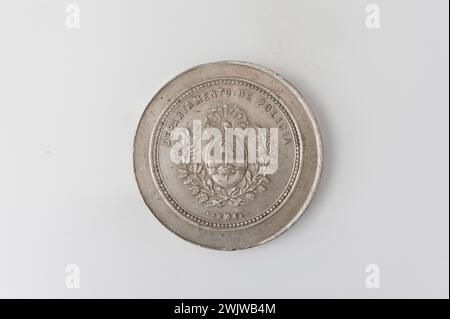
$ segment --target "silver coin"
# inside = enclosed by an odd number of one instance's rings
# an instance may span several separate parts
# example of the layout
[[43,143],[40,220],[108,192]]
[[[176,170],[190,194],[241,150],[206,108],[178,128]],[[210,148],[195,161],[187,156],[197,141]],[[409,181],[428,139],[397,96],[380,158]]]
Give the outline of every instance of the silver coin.
[[[134,169],[139,189],[146,204],[159,221],[175,234],[188,241],[205,247],[223,250],[234,250],[252,247],[266,242],[280,235],[299,219],[309,204],[317,188],[322,166],[322,147],[318,126],[313,114],[300,94],[294,87],[279,75],[263,67],[245,62],[226,61],[200,65],[186,71],[165,85],[150,102],[143,114],[137,129],[134,144]],[[228,139],[228,132],[241,133]]]

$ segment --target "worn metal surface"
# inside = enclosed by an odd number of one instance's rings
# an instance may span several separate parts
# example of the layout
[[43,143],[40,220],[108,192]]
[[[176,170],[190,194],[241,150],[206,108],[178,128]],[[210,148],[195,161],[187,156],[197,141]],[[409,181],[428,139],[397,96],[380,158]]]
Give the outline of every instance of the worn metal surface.
[[[322,162],[322,151],[320,135],[314,116],[297,90],[279,75],[261,66],[243,62],[226,61],[201,65],[184,72],[168,83],[157,93],[145,110],[138,127],[134,144],[134,166],[137,182],[144,201],[161,223],[176,234],[190,242],[214,249],[233,250],[256,246],[274,238],[289,228],[303,213],[312,199],[320,177]],[[260,165],[244,163],[235,170],[214,167],[206,163],[174,164],[169,155],[173,142],[170,138],[171,131],[177,127],[190,127],[193,120],[201,120],[205,126],[221,128],[225,127],[278,128],[278,167],[274,174],[261,174]]]

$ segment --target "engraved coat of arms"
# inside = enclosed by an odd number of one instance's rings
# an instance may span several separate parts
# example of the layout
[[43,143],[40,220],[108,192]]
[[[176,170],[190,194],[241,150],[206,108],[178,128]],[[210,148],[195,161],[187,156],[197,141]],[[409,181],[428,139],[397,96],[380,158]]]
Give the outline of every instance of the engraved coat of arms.
[[[265,173],[265,169],[269,164],[270,159],[263,157],[255,163],[249,163],[248,158],[247,149],[244,145],[244,160],[239,162],[234,162],[230,163],[225,161],[219,163],[212,158],[212,144],[210,143],[202,151],[203,162],[199,163],[178,164],[178,176],[188,188],[190,192],[196,199],[198,203],[206,207],[223,207],[227,205],[230,207],[238,207],[246,204],[250,201],[254,200],[258,193],[264,193],[270,181]],[[220,105],[212,107],[208,110],[203,122],[206,127],[212,127],[224,131],[228,128],[245,128],[249,127],[249,122],[245,113],[238,106],[232,105]],[[258,134],[256,143],[259,154],[267,154],[269,147],[269,138],[268,134],[265,130],[263,134]],[[223,156],[225,152],[225,146],[223,140],[220,149]],[[236,141],[242,143],[245,141]]]

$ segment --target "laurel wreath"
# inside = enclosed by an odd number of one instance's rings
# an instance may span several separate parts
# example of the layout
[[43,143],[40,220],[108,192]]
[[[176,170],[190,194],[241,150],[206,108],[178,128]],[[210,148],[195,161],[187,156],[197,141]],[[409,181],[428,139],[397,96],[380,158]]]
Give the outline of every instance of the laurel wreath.
[[195,163],[190,164],[181,164],[178,173],[178,177],[183,180],[183,185],[188,185],[190,191],[197,199],[198,203],[210,207],[216,206],[221,207],[228,205],[232,207],[236,207],[247,204],[249,200],[253,200],[258,193],[264,193],[267,189],[265,184],[270,182],[268,178],[262,172],[262,166],[257,164],[250,165],[240,182],[235,187],[225,188],[216,185],[206,171],[204,165]]

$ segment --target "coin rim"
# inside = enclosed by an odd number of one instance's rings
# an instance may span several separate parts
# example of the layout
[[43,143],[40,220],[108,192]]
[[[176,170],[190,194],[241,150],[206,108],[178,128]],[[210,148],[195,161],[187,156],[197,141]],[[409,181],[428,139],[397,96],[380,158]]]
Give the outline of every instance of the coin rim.
[[[274,239],[282,234],[294,224],[295,224],[308,208],[317,190],[322,172],[323,164],[323,149],[322,140],[319,127],[315,116],[305,99],[297,89],[287,80],[277,73],[263,66],[248,62],[229,60],[227,61],[220,61],[201,64],[191,68],[177,75],[169,81],[158,90],[145,108],[139,121],[134,138],[133,153],[133,165],[135,178],[141,195],[146,205],[152,213],[159,221],[162,224],[173,233],[184,240],[202,247],[218,250],[223,250],[227,251],[244,249],[258,246]],[[138,154],[141,146],[139,142],[140,137],[139,134],[143,127],[143,120],[148,114],[148,109],[156,100],[160,93],[181,76],[198,69],[217,64],[232,64],[252,68],[267,74],[280,82],[290,90],[300,103],[311,124],[316,143],[317,163],[314,178],[303,203],[292,218],[282,227],[264,239],[244,246],[234,247],[233,248],[212,246],[204,242],[195,241],[180,234],[173,229],[154,212],[153,209],[147,201],[144,192],[144,185],[141,185],[138,169],[143,166],[142,160]],[[164,200],[162,194],[158,194],[162,200],[164,205],[170,209],[170,207]],[[159,117],[163,112],[160,110],[156,110],[157,114],[153,115]],[[150,127],[151,135],[156,126],[157,121],[155,121],[154,127]],[[151,181],[158,193],[158,188],[154,180]],[[294,118],[298,125],[298,120],[294,114]],[[149,142],[153,139],[150,135]],[[153,177],[151,172],[149,176]],[[302,133],[300,127],[300,135]]]

